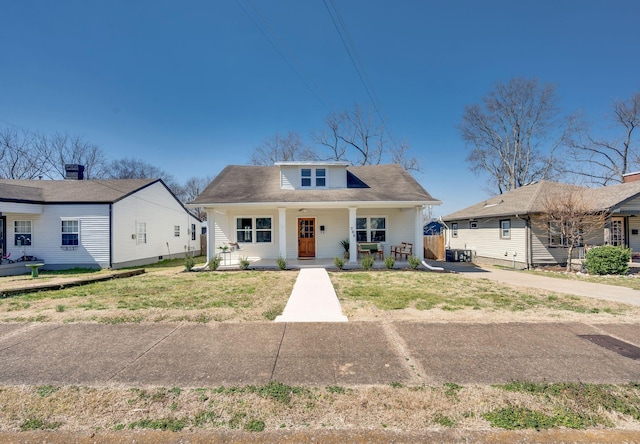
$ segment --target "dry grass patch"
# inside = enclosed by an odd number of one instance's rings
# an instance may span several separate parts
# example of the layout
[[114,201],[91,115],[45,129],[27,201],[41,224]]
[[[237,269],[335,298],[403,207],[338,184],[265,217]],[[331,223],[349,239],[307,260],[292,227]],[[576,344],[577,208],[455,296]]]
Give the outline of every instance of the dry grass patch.
[[640,274],[636,273],[625,275],[606,275],[602,276],[583,274],[571,273],[562,271],[546,270],[542,270],[520,271],[521,272],[547,277],[584,282],[598,283],[602,284],[619,286],[640,290]]
[[[374,318],[382,311],[384,316],[394,320],[412,318],[436,320],[471,320],[478,323],[488,316],[494,321],[499,320],[499,315],[504,313],[511,322],[519,320],[579,319],[584,318],[601,321],[614,318],[617,322],[631,321],[640,313],[640,309],[624,304],[534,289],[524,289],[498,283],[484,279],[472,279],[461,275],[404,271],[385,271],[381,272],[363,272],[329,273],[345,313],[350,319],[359,320]],[[397,317],[388,312],[401,312]]]
[[259,321],[267,319],[283,309],[293,287],[298,272],[247,271],[239,272],[215,272],[183,273],[176,267],[172,270],[161,270],[130,278],[93,283],[88,285],[60,290],[26,294],[0,300],[0,320],[5,322],[16,321],[50,321],[63,322],[84,321],[110,323],[137,322],[172,322],[181,321],[196,322],[223,321]]
[[452,383],[439,386],[361,386],[297,387],[273,382],[266,385],[190,389],[155,387],[136,388],[44,387],[0,386],[0,431],[47,429],[76,431],[154,429],[175,431],[186,430],[245,430],[255,432],[285,430],[374,430],[417,431],[452,429],[483,430],[493,427],[508,429],[532,428],[536,429],[565,427],[579,429],[594,427],[603,428],[640,429],[640,423],[637,412],[640,390],[638,384],[616,385],[573,384],[514,384],[502,386],[460,386]]

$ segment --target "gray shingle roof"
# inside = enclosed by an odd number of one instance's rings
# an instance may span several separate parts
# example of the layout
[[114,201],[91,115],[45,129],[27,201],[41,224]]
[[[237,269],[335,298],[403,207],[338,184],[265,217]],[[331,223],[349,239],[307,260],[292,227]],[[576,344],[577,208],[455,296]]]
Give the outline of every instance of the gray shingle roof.
[[640,181],[590,189],[586,187],[543,180],[488,199],[443,217],[445,221],[505,216],[538,213],[544,210],[543,206],[544,196],[548,193],[557,193],[563,190],[584,190],[588,197],[592,201],[594,210],[610,210],[618,207],[628,200],[640,194]]
[[280,188],[280,168],[276,166],[246,166],[230,165],[223,169],[220,173],[191,204],[205,206],[219,204],[246,203],[289,203],[383,201],[438,203],[420,184],[399,165],[348,166],[346,170],[356,177],[350,180],[355,184],[357,179],[367,185],[343,189],[309,190],[288,190]]
[[158,181],[160,179],[132,179],[87,181],[83,180],[20,180],[0,179],[0,201],[7,201],[41,203],[113,203],[140,189]]

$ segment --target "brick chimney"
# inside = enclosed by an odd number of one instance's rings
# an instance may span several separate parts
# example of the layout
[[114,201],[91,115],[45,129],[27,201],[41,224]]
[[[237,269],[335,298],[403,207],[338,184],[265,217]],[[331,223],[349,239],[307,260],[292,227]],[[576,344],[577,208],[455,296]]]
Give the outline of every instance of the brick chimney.
[[84,180],[84,166],[79,164],[65,164],[65,170],[66,174],[65,179],[68,180]]

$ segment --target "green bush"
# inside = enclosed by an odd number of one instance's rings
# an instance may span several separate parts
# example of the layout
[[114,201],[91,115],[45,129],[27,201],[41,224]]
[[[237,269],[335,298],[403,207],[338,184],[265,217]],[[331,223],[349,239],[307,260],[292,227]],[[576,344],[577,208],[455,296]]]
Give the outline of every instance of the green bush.
[[623,275],[628,273],[629,263],[631,256],[630,250],[626,248],[611,246],[601,246],[590,249],[586,254],[584,265],[589,274],[603,275],[614,274]]
[[407,260],[409,266],[413,269],[417,269],[417,268],[420,264],[420,260],[417,256],[413,255],[411,256],[409,256]]
[[184,257],[185,271],[191,271],[195,264],[195,260],[193,256],[193,254],[185,245],[184,249],[185,253],[184,252]]
[[337,268],[341,270],[344,268],[345,260],[344,258],[339,257],[335,257],[334,259],[334,263]]
[[368,270],[373,266],[374,262],[374,258],[372,255],[368,254],[366,256],[365,254],[361,260],[361,263],[362,267],[366,270]]
[[277,259],[277,264],[279,269],[282,270],[286,270],[288,265],[287,261],[284,257],[280,256]]
[[211,271],[214,271],[218,269],[220,265],[221,261],[221,256],[219,255],[215,255],[217,256],[212,257],[209,262],[209,267]]
[[240,257],[239,262],[240,267],[242,270],[246,270],[249,268],[250,262],[247,257],[248,256],[242,256],[244,257]]
[[387,269],[393,269],[395,264],[395,257],[391,256],[387,256],[384,260],[385,265]]

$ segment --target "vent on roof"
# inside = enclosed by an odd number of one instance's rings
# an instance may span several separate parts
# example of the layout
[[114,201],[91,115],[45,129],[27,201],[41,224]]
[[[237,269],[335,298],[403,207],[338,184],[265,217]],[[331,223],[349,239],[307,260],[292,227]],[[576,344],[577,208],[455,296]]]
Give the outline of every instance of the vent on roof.
[[68,180],[84,180],[84,166],[79,164],[65,164],[65,174],[66,172],[65,179]]
[[484,206],[485,208],[490,207],[496,206],[503,203],[504,201],[505,200],[501,200],[498,202],[493,203],[485,202]]

